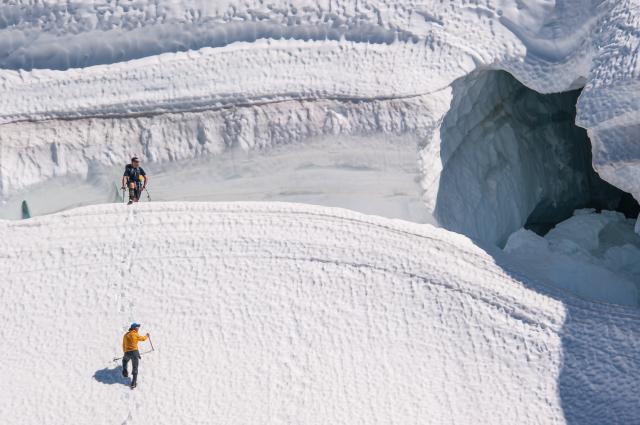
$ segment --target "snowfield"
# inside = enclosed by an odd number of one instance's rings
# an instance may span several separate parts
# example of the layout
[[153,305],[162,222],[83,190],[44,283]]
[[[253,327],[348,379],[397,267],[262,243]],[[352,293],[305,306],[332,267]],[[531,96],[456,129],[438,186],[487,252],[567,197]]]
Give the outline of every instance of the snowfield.
[[[366,216],[342,210],[289,204],[143,204],[134,209],[119,205],[90,207],[22,222],[2,221],[0,311],[2,344],[0,369],[1,417],[10,424],[313,423],[633,423],[638,416],[640,315],[636,310],[588,302],[551,289],[516,272],[499,255],[492,257],[462,236],[429,226]],[[139,388],[130,391],[111,358],[120,355],[121,337],[130,321],[140,321],[151,334],[156,351],[142,357]]]
[[[142,424],[253,423],[633,424],[640,418],[640,144],[640,0],[421,0],[247,0],[241,3],[228,0],[13,0],[0,3],[0,218],[0,242],[0,322],[0,422],[11,424]],[[121,336],[133,320],[152,334],[156,350],[143,356],[139,388],[131,392],[112,358],[121,355]],[[119,189],[123,166],[136,154],[149,174],[153,202],[124,207]],[[21,222],[23,200],[36,217]]]

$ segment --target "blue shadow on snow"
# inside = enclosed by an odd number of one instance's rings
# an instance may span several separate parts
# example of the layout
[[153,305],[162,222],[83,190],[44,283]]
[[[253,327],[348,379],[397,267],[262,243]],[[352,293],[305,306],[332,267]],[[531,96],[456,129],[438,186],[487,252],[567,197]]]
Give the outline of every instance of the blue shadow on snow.
[[123,376],[122,373],[122,367],[123,366],[119,365],[114,368],[110,369],[106,368],[96,371],[93,377],[96,380],[101,383],[110,385],[115,384],[130,385],[130,379]]

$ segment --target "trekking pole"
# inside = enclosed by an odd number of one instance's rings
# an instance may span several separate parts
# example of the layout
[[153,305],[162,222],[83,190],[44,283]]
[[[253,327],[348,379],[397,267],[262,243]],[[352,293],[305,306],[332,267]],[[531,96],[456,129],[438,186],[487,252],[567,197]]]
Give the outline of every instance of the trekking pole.
[[121,187],[122,193],[122,203],[126,202],[125,201],[125,189],[124,187],[125,186]]
[[144,189],[147,194],[148,202],[152,201],[151,200],[151,198],[147,188],[145,187]]

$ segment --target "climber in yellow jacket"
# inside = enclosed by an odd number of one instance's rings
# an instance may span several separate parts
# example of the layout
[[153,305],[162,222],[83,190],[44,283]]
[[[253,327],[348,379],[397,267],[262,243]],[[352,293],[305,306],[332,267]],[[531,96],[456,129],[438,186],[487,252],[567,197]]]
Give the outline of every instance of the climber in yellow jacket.
[[132,374],[131,389],[135,388],[137,385],[138,365],[141,357],[138,348],[138,343],[141,341],[146,341],[149,337],[149,332],[144,336],[139,335],[138,330],[141,326],[136,323],[132,323],[128,331],[123,338],[123,346],[124,356],[122,360],[122,373],[124,377],[128,377],[128,372],[127,367],[130,360],[132,363]]

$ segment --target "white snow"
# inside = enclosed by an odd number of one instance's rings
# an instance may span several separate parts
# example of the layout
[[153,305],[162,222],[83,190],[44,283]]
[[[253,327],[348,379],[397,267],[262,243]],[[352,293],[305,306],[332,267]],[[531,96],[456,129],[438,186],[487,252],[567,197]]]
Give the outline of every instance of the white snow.
[[[360,215],[342,210],[287,204],[152,203],[130,208],[121,205],[89,207],[26,221],[0,222],[2,341],[0,369],[1,418],[11,424],[56,423],[74,424],[235,423],[574,423],[632,423],[640,412],[637,405],[640,314],[622,307],[584,302],[518,274],[501,257],[491,257],[466,238],[434,227]],[[126,387],[112,358],[120,354],[121,335],[132,320],[143,322],[142,332],[150,331],[156,351],[142,357],[139,387],[133,392]]]
[[[577,102],[571,93],[542,96],[581,88],[576,123],[587,130],[595,168],[606,181],[640,199],[640,66],[638,61],[640,10],[639,0],[479,0],[475,1],[305,0],[215,0],[14,0],[0,4],[0,217],[15,218],[22,199],[28,199],[36,215],[90,203],[114,202],[121,168],[130,156],[139,155],[150,172],[154,200],[267,201],[262,203],[145,203],[128,208],[118,204],[91,206],[23,221],[0,221],[0,339],[0,422],[13,424],[302,423],[511,423],[629,424],[640,418],[640,329],[639,296],[640,223],[611,211],[572,211],[598,198],[604,210],[615,207],[615,197],[588,178],[584,152],[567,142],[583,141],[566,110]],[[131,392],[110,359],[119,355],[122,334],[133,320],[152,333],[157,350],[143,357],[139,389]],[[318,206],[278,203],[283,200],[344,207],[396,220]],[[543,237],[521,228],[531,223],[557,225]],[[434,222],[432,214],[449,230],[403,221]]]

